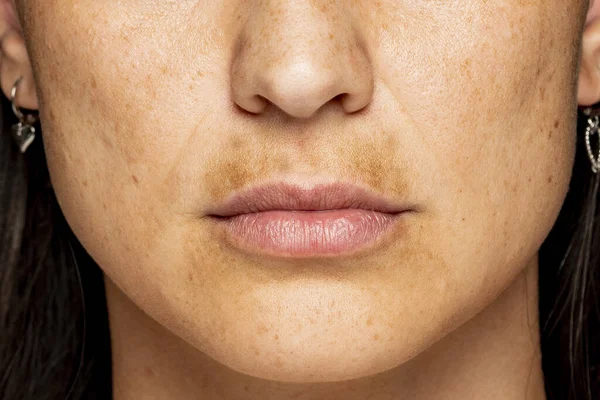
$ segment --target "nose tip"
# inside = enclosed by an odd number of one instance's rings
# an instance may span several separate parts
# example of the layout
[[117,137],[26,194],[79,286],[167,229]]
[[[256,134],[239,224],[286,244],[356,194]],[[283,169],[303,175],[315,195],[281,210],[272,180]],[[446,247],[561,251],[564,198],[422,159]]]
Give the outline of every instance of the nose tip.
[[326,66],[299,56],[282,63],[260,67],[253,75],[250,81],[237,85],[238,90],[234,90],[234,101],[242,108],[252,113],[262,113],[271,104],[290,116],[297,118],[310,118],[325,104],[338,101],[345,113],[353,113],[365,107],[370,101],[372,90],[372,81],[369,77],[356,79],[355,74],[350,73],[350,68]]
[[[315,3],[295,2],[268,2],[253,11],[253,18],[240,28],[238,45],[231,64],[231,90],[233,101],[241,108],[251,113],[260,114],[271,108],[275,108],[294,118],[310,118],[326,104],[339,107],[346,113],[353,113],[362,109],[370,103],[373,92],[373,76],[371,63],[357,35],[360,30],[344,10],[343,5],[327,7],[326,15]],[[277,13],[269,8],[278,6]]]
[[353,113],[363,108],[369,103],[370,95],[369,82],[362,82],[355,79],[353,83],[348,79],[350,74],[345,74],[341,71],[299,58],[289,61],[285,64],[273,65],[261,69],[247,85],[241,84],[239,89],[235,91],[235,101],[239,106],[248,111],[256,114],[261,113],[271,104],[277,107],[290,116],[297,118],[309,118],[325,104],[334,99],[339,100],[341,106],[346,113]]

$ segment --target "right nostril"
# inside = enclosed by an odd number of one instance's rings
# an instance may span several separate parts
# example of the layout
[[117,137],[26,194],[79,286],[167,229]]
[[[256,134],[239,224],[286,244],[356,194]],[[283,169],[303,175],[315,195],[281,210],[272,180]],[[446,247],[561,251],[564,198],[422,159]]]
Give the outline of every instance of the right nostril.
[[240,99],[234,102],[237,107],[248,113],[253,114],[259,114],[263,112],[268,107],[269,100],[260,95],[254,95],[244,99]]

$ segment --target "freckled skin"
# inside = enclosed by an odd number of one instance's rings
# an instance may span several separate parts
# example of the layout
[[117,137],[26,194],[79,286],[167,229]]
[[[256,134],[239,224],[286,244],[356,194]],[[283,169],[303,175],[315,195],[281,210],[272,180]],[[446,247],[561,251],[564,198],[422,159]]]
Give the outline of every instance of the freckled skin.
[[[583,16],[567,10],[583,8],[583,2],[559,0],[419,1],[173,1],[23,0],[18,2],[37,85],[44,139],[52,181],[65,216],[83,245],[118,289],[161,327],[223,365],[249,376],[284,382],[330,382],[353,379],[387,371],[410,360],[483,310],[524,270],[551,229],[567,192],[575,150],[577,42]],[[360,183],[392,198],[420,206],[404,229],[393,232],[382,246],[337,259],[281,260],[244,253],[227,245],[224,235],[201,213],[233,192],[269,177],[298,177],[320,176]]]

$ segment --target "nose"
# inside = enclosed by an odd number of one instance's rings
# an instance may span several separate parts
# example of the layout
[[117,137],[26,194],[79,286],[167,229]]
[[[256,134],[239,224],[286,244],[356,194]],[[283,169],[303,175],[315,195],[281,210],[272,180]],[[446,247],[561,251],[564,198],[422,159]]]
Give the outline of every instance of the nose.
[[347,113],[353,113],[362,109],[370,103],[373,92],[373,79],[372,67],[367,52],[361,44],[360,32],[354,21],[341,2],[306,0],[295,1],[273,0],[260,2],[250,12],[238,38],[238,44],[231,68],[231,90],[233,99],[238,106],[251,113],[260,114],[272,106],[295,118],[310,118],[327,103],[335,105]]

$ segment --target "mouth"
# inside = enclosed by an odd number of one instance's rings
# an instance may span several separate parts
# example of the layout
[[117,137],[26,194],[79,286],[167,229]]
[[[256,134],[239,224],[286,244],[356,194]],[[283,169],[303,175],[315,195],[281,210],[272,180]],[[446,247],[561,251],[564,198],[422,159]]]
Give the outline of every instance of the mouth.
[[379,194],[355,185],[341,183],[316,185],[308,189],[280,182],[251,188],[235,194],[224,202],[217,205],[208,212],[208,216],[225,231],[229,243],[244,251],[274,256],[294,258],[347,255],[371,247],[390,233],[404,216],[415,209],[405,204],[398,204]]

